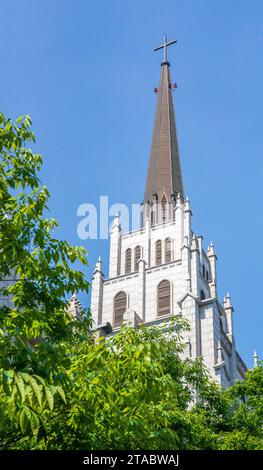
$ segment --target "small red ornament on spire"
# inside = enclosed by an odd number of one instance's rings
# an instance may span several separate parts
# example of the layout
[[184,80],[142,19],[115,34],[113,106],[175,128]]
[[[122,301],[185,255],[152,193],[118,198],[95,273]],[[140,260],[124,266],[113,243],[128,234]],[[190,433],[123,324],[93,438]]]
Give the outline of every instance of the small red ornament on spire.
[[173,84],[169,82],[169,85],[168,85],[170,89],[173,89],[171,90],[175,91],[173,90],[177,88],[177,85],[178,84],[174,83]]

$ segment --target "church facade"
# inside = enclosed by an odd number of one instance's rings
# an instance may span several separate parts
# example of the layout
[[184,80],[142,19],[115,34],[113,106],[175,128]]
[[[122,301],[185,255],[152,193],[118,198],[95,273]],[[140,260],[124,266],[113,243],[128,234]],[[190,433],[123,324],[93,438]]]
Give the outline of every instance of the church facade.
[[192,214],[189,200],[185,198],[179,153],[172,91],[173,87],[170,71],[170,66],[166,56],[166,47],[176,41],[167,44],[166,37],[164,43],[160,48],[164,48],[164,59],[161,65],[160,83],[157,90],[157,103],[153,134],[143,206],[142,225],[140,229],[124,234],[118,215],[111,226],[110,245],[109,277],[104,278],[101,258],[97,263],[93,274],[91,300],[91,311],[95,327],[106,334],[116,334],[124,322],[136,327],[143,323],[151,325],[167,321],[173,316],[181,316],[189,321],[191,330],[185,337],[186,346],[186,355],[192,358],[202,356],[212,378],[222,387],[228,387],[237,380],[244,378],[246,367],[236,349],[233,327],[233,307],[229,294],[220,302],[217,293],[217,258],[213,244],[204,250],[202,236],[194,232],[192,225]]

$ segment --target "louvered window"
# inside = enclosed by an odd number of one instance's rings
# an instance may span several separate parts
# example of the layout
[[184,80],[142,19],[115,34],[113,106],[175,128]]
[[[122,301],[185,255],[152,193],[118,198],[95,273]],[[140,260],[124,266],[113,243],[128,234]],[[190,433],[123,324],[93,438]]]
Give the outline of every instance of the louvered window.
[[162,221],[165,222],[167,217],[167,206],[166,208],[167,204],[167,201],[165,196],[163,196],[161,200],[161,204],[162,216]]
[[153,209],[151,212],[151,225],[154,225],[155,223],[155,214]]
[[157,289],[157,303],[158,301],[157,310],[157,316],[161,316],[170,314],[170,285],[169,281],[165,280],[160,282]]
[[131,249],[127,249],[125,253],[125,274],[131,273]]
[[165,243],[165,262],[167,263],[171,262],[171,240],[170,238],[166,238]]
[[123,316],[126,310],[127,306],[127,296],[124,291],[123,293],[122,291],[117,294],[116,295],[114,299],[114,316],[113,323],[114,327],[118,327],[122,325],[123,321]]
[[158,240],[156,243],[156,265],[158,265],[162,264],[162,244],[161,240]]
[[137,272],[139,269],[139,264],[138,262],[141,256],[141,248],[140,246],[136,246],[134,256],[134,270]]

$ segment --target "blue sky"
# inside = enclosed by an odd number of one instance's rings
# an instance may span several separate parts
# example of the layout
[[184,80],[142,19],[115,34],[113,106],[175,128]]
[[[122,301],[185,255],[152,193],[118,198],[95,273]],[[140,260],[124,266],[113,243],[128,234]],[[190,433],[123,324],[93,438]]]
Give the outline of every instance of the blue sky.
[[[60,236],[75,244],[80,243],[76,233],[78,205],[87,202],[97,204],[101,195],[108,195],[110,204],[141,202],[143,196],[156,100],[153,90],[159,80],[160,52],[153,54],[152,49],[161,42],[164,33],[179,41],[169,52],[173,80],[179,84],[174,96],[185,189],[191,201],[194,229],[204,236],[204,248],[213,239],[218,255],[219,292],[221,299],[229,289],[235,309],[234,318],[237,348],[250,366],[254,347],[263,359],[262,257],[263,245],[262,192],[263,170],[263,121],[262,117],[263,99],[263,1],[256,0],[113,0],[0,0],[2,45],[1,49],[0,108],[7,116],[14,117],[27,113],[32,117],[37,138],[37,150],[45,156],[41,178],[51,191],[50,209],[61,225]],[[106,275],[109,244],[106,239],[80,242],[88,249],[90,267],[87,271],[88,279],[98,255],[102,256]],[[80,298],[86,306],[90,302],[85,294]]]

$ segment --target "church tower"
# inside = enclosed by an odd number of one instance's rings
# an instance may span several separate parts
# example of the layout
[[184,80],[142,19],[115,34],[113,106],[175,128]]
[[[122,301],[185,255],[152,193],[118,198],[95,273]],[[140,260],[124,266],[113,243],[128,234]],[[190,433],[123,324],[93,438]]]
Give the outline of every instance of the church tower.
[[245,376],[246,367],[236,350],[233,327],[233,315],[234,309],[228,293],[222,304],[218,298],[216,269],[217,257],[213,243],[204,251],[201,235],[195,233],[192,228],[192,213],[189,200],[185,198],[180,161],[172,92],[174,86],[171,80],[170,65],[167,59],[167,47],[177,41],[168,42],[165,36],[163,44],[154,50],[163,49],[164,55],[161,65],[160,83],[157,90],[157,104],[143,206],[143,220],[141,229],[124,234],[118,215],[111,226],[110,247],[109,277],[104,277],[101,258],[97,263],[93,274],[91,304],[91,311],[97,330],[104,334],[116,334],[124,321],[136,328],[142,323],[152,325],[167,321],[174,315],[181,316],[189,321],[191,330],[185,339],[188,345],[186,353],[191,358],[202,356],[211,376],[221,387],[227,387]]

